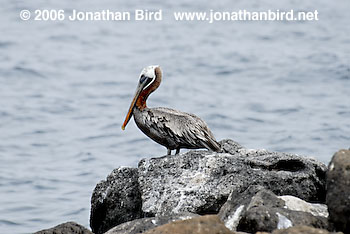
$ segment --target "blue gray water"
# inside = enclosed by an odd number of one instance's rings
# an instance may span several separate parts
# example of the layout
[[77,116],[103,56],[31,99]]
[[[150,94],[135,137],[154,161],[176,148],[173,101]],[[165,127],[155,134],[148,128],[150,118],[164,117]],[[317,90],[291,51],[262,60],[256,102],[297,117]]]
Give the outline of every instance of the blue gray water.
[[[229,137],[249,148],[263,148],[273,151],[280,151],[312,156],[326,163],[339,148],[350,148],[350,17],[348,0],[330,1],[326,0],[252,1],[209,1],[205,4],[189,3],[183,0],[171,4],[156,0],[133,3],[111,0],[96,1],[88,4],[82,1],[38,1],[2,0],[0,14],[0,233],[29,233],[70,220],[88,226],[91,193],[98,182],[106,177],[111,170],[119,166],[135,166],[141,158],[164,155],[166,150],[143,135],[131,121],[124,132],[120,128],[135,90],[141,69],[147,65],[160,64],[164,73],[163,82],[158,90],[150,96],[148,107],[165,106],[196,114],[205,120],[218,140]],[[157,22],[55,22],[21,21],[18,16],[21,9],[44,9],[112,10],[163,9],[164,20]],[[210,9],[231,11],[240,9],[255,10],[265,10],[269,9],[319,11],[319,21],[305,22],[216,22],[212,24],[205,22],[177,22],[171,17],[174,10],[197,11]]]

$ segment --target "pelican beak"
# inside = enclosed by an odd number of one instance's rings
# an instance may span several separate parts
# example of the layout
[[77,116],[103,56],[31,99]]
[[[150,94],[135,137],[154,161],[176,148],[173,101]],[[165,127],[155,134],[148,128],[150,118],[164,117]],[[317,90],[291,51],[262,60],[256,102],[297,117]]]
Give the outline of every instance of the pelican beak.
[[137,89],[133,99],[132,101],[129,109],[123,124],[121,128],[123,129],[121,130],[125,130],[126,125],[127,125],[130,120],[133,113],[133,109],[140,94],[143,88],[140,84]]

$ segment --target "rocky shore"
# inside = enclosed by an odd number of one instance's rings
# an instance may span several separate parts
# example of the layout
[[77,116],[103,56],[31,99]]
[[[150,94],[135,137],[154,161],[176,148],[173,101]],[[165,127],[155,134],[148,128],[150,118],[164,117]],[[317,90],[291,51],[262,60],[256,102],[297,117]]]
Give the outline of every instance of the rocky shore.
[[221,144],[224,150],[223,154],[204,151],[192,151],[174,156],[166,156],[141,160],[137,168],[121,167],[113,170],[107,178],[96,185],[91,198],[91,207],[90,224],[92,232],[78,224],[70,222],[59,225],[53,228],[36,232],[41,234],[56,233],[93,233],[98,234],[145,233],[149,234],[172,233],[275,233],[333,233],[337,232],[350,233],[350,150],[341,150],[334,155],[328,167],[315,159],[291,154],[248,149],[231,140],[222,140]]

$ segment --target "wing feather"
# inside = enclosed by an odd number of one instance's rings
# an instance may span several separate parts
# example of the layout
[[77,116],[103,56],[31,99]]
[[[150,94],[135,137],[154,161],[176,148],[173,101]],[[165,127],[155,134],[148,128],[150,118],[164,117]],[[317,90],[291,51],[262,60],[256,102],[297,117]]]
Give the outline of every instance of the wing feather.
[[149,112],[145,121],[146,126],[153,130],[150,131],[155,131],[162,136],[167,138],[171,137],[175,144],[185,148],[189,148],[204,147],[212,150],[219,151],[220,147],[216,141],[213,135],[204,121],[195,115],[182,112],[168,108],[163,108],[155,108],[149,109]]

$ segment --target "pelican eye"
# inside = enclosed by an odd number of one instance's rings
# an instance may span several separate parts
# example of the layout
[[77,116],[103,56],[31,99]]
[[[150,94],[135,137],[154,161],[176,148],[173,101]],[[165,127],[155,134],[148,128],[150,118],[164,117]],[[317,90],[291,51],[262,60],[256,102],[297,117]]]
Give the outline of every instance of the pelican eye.
[[144,75],[141,75],[140,80],[139,82],[142,83],[148,78]]

